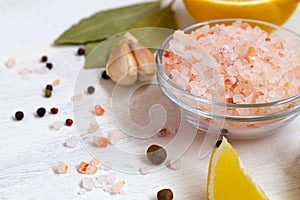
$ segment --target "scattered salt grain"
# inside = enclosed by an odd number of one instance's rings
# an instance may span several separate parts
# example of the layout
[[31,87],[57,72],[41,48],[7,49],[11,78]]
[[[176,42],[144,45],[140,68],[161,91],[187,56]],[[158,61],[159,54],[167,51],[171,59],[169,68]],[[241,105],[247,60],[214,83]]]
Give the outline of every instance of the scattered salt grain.
[[98,123],[97,122],[94,122],[90,123],[90,126],[88,130],[88,133],[94,133],[95,132],[100,128]]
[[56,130],[60,130],[64,125],[64,122],[62,121],[54,121],[51,126],[52,128]]
[[114,194],[122,194],[122,190],[125,184],[125,181],[120,181],[116,183],[115,183],[112,187],[107,190],[109,193]]
[[114,145],[118,143],[118,141],[124,137],[123,133],[119,131],[116,131],[109,133],[109,135],[108,139],[110,143],[110,144]]
[[28,74],[32,73],[32,70],[28,69],[30,68],[25,67],[21,69],[20,69],[18,73],[20,73],[18,74],[22,76],[22,78],[28,78]]
[[164,137],[170,134],[169,130],[166,128],[162,128],[157,134],[157,136],[162,137]]
[[98,147],[106,148],[108,146],[109,142],[110,141],[106,138],[104,137],[100,137],[96,136],[93,138],[93,144]]
[[149,169],[148,169],[144,167],[140,167],[139,172],[144,175],[150,174],[149,173]]
[[4,63],[7,68],[11,68],[15,66],[16,64],[16,60],[14,58],[10,58],[6,60],[5,63]]
[[82,161],[79,166],[79,167],[78,171],[83,174],[95,174],[97,172],[98,168],[98,167],[91,164],[87,163],[83,161]]
[[96,180],[100,183],[101,183],[102,186],[112,186],[115,182],[117,178],[117,174],[115,172],[111,172],[107,174],[101,174],[96,177]]
[[52,82],[52,86],[56,86],[60,85],[60,79],[57,79]]
[[63,162],[59,161],[57,164],[57,173],[62,174],[63,174],[67,173],[68,169],[68,165]]
[[82,187],[88,190],[92,190],[94,187],[94,182],[93,178],[88,177],[84,177],[82,180]]
[[182,160],[178,159],[175,161],[169,161],[167,165],[168,168],[174,170],[179,170],[181,167],[181,161]]
[[73,101],[79,101],[83,99],[84,95],[80,93],[78,94],[72,95],[74,96],[70,99]]
[[93,158],[90,162],[91,165],[98,166],[100,165],[101,161],[100,159],[95,157],[96,158]]
[[76,146],[77,142],[77,138],[74,136],[73,136],[69,138],[65,141],[65,146],[72,148]]

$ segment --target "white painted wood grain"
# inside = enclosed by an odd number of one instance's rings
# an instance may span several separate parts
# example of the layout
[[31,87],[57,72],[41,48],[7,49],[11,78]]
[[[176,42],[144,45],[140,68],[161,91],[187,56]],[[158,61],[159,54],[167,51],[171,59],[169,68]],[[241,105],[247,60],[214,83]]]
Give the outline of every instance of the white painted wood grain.
[[[118,179],[126,181],[125,195],[111,195],[98,188],[91,191],[85,191],[80,186],[80,181],[85,175],[77,173],[77,167],[81,161],[89,161],[92,157],[85,147],[84,143],[79,142],[75,148],[68,148],[64,146],[65,139],[74,136],[79,137],[88,126],[89,122],[96,119],[90,116],[93,106],[90,102],[99,103],[108,109],[105,116],[96,118],[100,125],[100,131],[96,134],[101,134],[116,128],[109,113],[110,93],[113,87],[111,83],[103,82],[90,82],[97,79],[102,69],[82,71],[83,58],[74,55],[78,47],[51,47],[52,42],[63,30],[83,17],[89,16],[96,11],[143,1],[137,0],[101,0],[48,1],[28,0],[19,1],[13,0],[2,0],[0,8],[0,23],[1,27],[0,36],[0,142],[0,199],[121,199],[136,200],[147,199],[154,200],[157,191],[165,187],[172,188],[175,194],[175,199],[196,200],[205,199],[205,189],[208,159],[201,160],[197,158],[199,148],[203,139],[203,134],[198,134],[192,145],[181,158],[182,168],[176,171],[166,168],[147,175],[133,174],[118,171]],[[246,166],[250,172],[272,200],[295,200],[300,198],[300,150],[299,146],[300,136],[300,123],[299,118],[284,130],[269,137],[257,140],[245,141],[230,141],[239,152]],[[53,69],[46,75],[30,74],[24,79],[17,73],[24,67],[31,69],[44,66],[39,61],[41,54],[47,54],[54,65]],[[74,109],[82,111],[82,115],[78,118],[83,125],[77,127],[78,121],[71,127],[65,127],[58,131],[50,130],[49,125],[56,120],[63,120],[68,117],[74,118]],[[48,109],[55,105],[60,108],[59,114],[55,115],[46,114],[45,118],[35,118],[34,113],[39,106],[43,106]],[[61,85],[54,89],[53,96],[49,99],[43,98],[43,87],[57,78],[61,79]],[[181,26],[186,25],[192,21],[184,11],[181,2],[177,1],[175,7]],[[300,7],[285,26],[299,33]],[[63,161],[69,164],[70,168],[69,172],[64,175],[55,174],[54,169],[57,161]],[[133,146],[131,151],[140,151],[148,145],[149,141],[139,144],[134,141],[126,141]],[[74,103],[70,100],[74,93],[74,88],[85,95],[83,101]],[[85,90],[89,84],[97,85],[95,99],[85,94]],[[18,123],[12,119],[15,111],[20,109],[25,111],[25,118]],[[11,56],[17,60],[17,65],[11,69],[4,68],[4,61]],[[85,75],[79,87],[75,87],[79,72]],[[124,160],[124,164],[132,162],[133,167],[139,167],[143,160],[137,162]],[[167,104],[174,117],[178,116],[171,106]],[[186,134],[192,131],[192,127],[186,124]],[[168,138],[160,140],[155,139],[156,142],[167,142]],[[103,153],[102,160],[109,160]],[[85,193],[80,196],[78,192]]]

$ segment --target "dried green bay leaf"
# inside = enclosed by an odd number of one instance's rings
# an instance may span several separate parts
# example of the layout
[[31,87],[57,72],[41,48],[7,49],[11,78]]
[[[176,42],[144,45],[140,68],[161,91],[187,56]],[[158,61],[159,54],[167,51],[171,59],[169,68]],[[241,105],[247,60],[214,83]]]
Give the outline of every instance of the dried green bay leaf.
[[[137,20],[132,24],[128,27],[128,31],[133,35],[146,47],[150,49],[158,49],[162,43],[177,27],[175,18],[174,13],[171,9],[172,4],[158,11],[152,13],[141,18]],[[88,69],[89,68],[105,67],[107,61],[110,54],[126,32],[120,33],[109,39],[102,42],[96,43],[87,44],[86,49],[87,49],[86,54],[87,55],[85,64],[84,68]],[[92,51],[93,47],[95,49]],[[148,28],[141,28],[146,27]]]
[[55,44],[80,44],[102,40],[107,38],[115,34],[123,31],[127,29],[132,24],[136,21],[143,16],[147,15],[156,11],[160,10],[160,1],[154,1],[156,2],[151,2],[133,5],[105,11],[98,12],[90,17],[82,20],[77,24],[71,27],[55,40]]

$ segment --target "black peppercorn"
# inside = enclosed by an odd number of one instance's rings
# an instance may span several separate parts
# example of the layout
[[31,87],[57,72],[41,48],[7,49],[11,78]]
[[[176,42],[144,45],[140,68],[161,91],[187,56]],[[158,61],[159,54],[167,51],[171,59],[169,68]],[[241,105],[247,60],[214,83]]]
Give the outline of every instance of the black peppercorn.
[[41,62],[46,62],[48,59],[49,58],[45,55],[44,54],[41,58]]
[[164,189],[160,190],[157,194],[157,200],[173,200],[173,194],[172,190],[168,189]]
[[37,109],[36,113],[39,117],[43,117],[45,115],[46,111],[46,109],[42,107],[41,107]]
[[50,70],[53,68],[53,64],[51,63],[46,63],[46,67]]
[[89,86],[87,89],[87,91],[89,94],[93,94],[95,90],[95,89],[93,86]]
[[46,90],[51,90],[52,91],[53,90],[53,86],[49,84],[46,85]]
[[110,78],[107,74],[105,70],[102,72],[102,78],[105,79],[110,79]]
[[154,165],[158,165],[162,163],[166,160],[167,154],[166,150],[162,147],[158,145],[154,145],[156,144],[152,145],[147,149],[147,157]]
[[15,114],[15,119],[19,121],[23,119],[24,115],[25,114],[21,111],[17,111]]
[[85,53],[85,49],[83,48],[79,48],[77,52],[78,55],[84,55]]

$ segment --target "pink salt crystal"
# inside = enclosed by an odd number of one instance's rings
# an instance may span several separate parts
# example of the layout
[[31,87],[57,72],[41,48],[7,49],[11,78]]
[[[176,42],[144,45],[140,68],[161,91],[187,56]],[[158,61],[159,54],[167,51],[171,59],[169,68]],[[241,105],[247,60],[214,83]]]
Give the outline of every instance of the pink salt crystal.
[[84,177],[82,180],[82,187],[88,190],[92,190],[94,187],[94,182],[93,178],[88,177]]
[[149,169],[145,168],[146,167],[141,167],[139,170],[139,171],[142,175],[146,175],[149,174]]
[[60,79],[57,79],[52,82],[52,86],[56,87],[56,86],[60,85]]
[[94,122],[90,123],[90,126],[88,130],[88,133],[94,133],[95,132],[100,128],[98,123],[97,122]]
[[4,63],[7,68],[11,68],[15,66],[16,62],[17,61],[13,58],[10,58],[6,60],[5,63]]
[[72,95],[74,96],[70,99],[73,101],[79,101],[83,99],[84,95],[80,93],[78,94]]
[[162,128],[157,134],[157,136],[162,137],[164,137],[170,134],[170,133],[167,128]]
[[75,136],[71,136],[73,137],[68,138],[65,143],[65,146],[72,148],[76,146],[77,142],[77,138]]
[[86,169],[86,174],[95,174],[97,172],[98,168],[98,167],[91,164],[89,164]]
[[62,174],[63,174],[67,173],[68,169],[68,165],[63,162],[59,161],[57,164],[57,173]]
[[118,181],[120,182],[115,183],[112,187],[108,189],[108,192],[112,194],[121,194],[122,192],[122,190],[125,184],[125,181]]
[[124,135],[119,131],[113,131],[115,132],[111,132],[109,135],[108,139],[110,143],[110,144],[114,145],[118,143],[118,141],[124,137]]
[[93,158],[90,162],[91,165],[98,166],[100,165],[101,161],[100,159],[95,157],[96,158]]
[[106,138],[104,137],[100,137],[96,136],[93,138],[93,142],[95,146],[105,148],[108,146],[109,142],[110,141]]
[[96,177],[96,180],[103,186],[112,186],[115,182],[117,178],[117,177],[115,172],[111,172],[106,174],[101,174]]
[[181,167],[181,161],[182,160],[178,159],[175,161],[169,161],[167,165],[168,168],[174,170],[179,170]]

